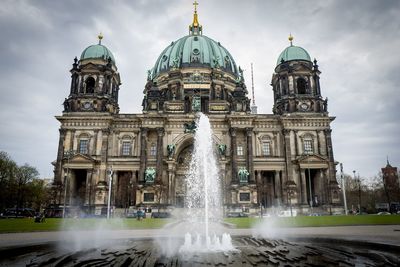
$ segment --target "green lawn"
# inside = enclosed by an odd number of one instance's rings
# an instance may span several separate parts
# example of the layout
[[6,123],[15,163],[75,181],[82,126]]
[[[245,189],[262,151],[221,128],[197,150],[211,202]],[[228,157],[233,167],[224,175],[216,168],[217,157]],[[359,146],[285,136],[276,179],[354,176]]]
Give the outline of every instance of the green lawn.
[[271,223],[271,226],[282,227],[310,227],[333,226],[340,226],[363,225],[395,225],[400,224],[400,215],[362,215],[360,216],[306,216],[288,217],[266,218],[226,218],[225,221],[232,224],[236,225],[237,228],[249,228],[263,221]]
[[[61,219],[49,218],[43,223],[34,223],[33,219],[0,219],[0,233],[22,232],[43,231],[50,231],[67,230],[71,229],[78,230],[110,229],[114,230],[121,229],[152,229],[161,228],[172,220],[148,218],[140,221],[134,219],[65,219],[64,221]],[[274,218],[226,218],[225,221],[234,225],[238,228],[249,228],[261,222],[269,223],[273,226],[277,227],[308,227],[331,226],[356,225],[400,225],[400,215],[390,215],[386,216],[370,215],[362,215],[360,216],[319,216],[313,217],[309,216],[305,216]]]
[[81,230],[108,229],[116,230],[119,229],[151,229],[160,228],[171,221],[170,220],[164,219],[147,218],[140,221],[133,219],[109,219],[111,220],[103,219],[64,219],[66,220],[55,218],[47,218],[44,223],[35,223],[33,219],[0,219],[0,233],[20,232],[43,231],[51,231],[68,230],[72,229],[77,230]]

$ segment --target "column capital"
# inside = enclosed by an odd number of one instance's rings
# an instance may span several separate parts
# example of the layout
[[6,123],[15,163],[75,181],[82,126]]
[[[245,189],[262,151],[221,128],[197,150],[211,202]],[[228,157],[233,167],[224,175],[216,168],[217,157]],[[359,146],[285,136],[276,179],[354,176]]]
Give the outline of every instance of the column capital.
[[285,136],[289,135],[292,130],[288,129],[283,129],[282,132],[284,136],[285,134]]
[[247,136],[251,136],[253,132],[253,128],[245,128],[246,134]]
[[160,128],[156,128],[158,136],[164,136],[165,132],[164,128],[158,127]]
[[141,135],[147,135],[148,129],[149,128],[143,127],[140,128]]
[[236,129],[236,127],[232,127],[231,126],[230,131],[231,136],[236,136],[237,127]]
[[65,135],[67,131],[68,130],[64,128],[60,128],[59,131],[60,135]]

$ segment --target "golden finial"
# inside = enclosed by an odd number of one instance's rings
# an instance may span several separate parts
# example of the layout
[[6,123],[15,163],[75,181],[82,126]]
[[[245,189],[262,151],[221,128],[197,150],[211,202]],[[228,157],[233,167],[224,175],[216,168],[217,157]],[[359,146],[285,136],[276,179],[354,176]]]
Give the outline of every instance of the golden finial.
[[290,42],[291,47],[293,45],[292,42],[294,38],[293,37],[291,34],[291,32],[288,38],[288,39]]
[[192,25],[195,27],[198,27],[199,25],[197,13],[197,8],[198,2],[195,0],[193,4],[195,8],[194,12],[194,16]]
[[193,23],[189,26],[189,30],[191,34],[195,35],[200,34],[202,34],[202,28],[198,21],[197,7],[198,3],[197,0],[196,0],[193,2],[194,8]]
[[101,32],[100,32],[98,36],[99,42],[99,46],[101,43],[102,38],[103,40],[103,36]]

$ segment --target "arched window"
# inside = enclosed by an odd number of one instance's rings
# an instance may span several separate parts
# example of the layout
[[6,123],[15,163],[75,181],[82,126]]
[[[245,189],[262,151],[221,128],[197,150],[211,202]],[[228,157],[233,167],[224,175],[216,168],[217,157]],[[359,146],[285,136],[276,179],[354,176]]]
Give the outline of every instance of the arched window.
[[92,77],[88,77],[85,82],[86,84],[86,93],[91,94],[95,93],[94,92],[95,83],[95,79]]
[[282,95],[287,95],[287,85],[285,77],[283,77],[282,80]]
[[126,135],[122,137],[121,146],[121,155],[124,156],[130,156],[132,155],[133,141],[131,137],[131,136]]
[[89,154],[89,146],[90,138],[88,134],[82,133],[78,138],[78,152],[81,154]]
[[157,152],[157,149],[156,144],[152,143],[150,149],[150,155],[152,156],[156,156]]
[[263,136],[261,139],[261,151],[263,156],[270,156],[272,155],[271,146],[272,142],[270,137],[268,136]]
[[298,94],[305,94],[307,93],[306,90],[307,83],[306,82],[303,78],[298,78],[297,81],[297,90]]
[[304,137],[303,142],[303,148],[304,154],[313,154],[314,152],[313,144],[313,140],[312,136],[308,135]]
[[243,148],[243,147],[240,143],[237,147],[237,155],[239,156],[243,156],[244,155]]

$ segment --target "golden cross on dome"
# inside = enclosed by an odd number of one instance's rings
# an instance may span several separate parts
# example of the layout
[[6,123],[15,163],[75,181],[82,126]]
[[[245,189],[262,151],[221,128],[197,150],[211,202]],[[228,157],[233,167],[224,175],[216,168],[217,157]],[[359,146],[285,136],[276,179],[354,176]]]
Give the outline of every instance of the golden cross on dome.
[[199,5],[197,1],[198,0],[195,0],[193,4],[195,7],[195,14],[197,11],[197,5]]

